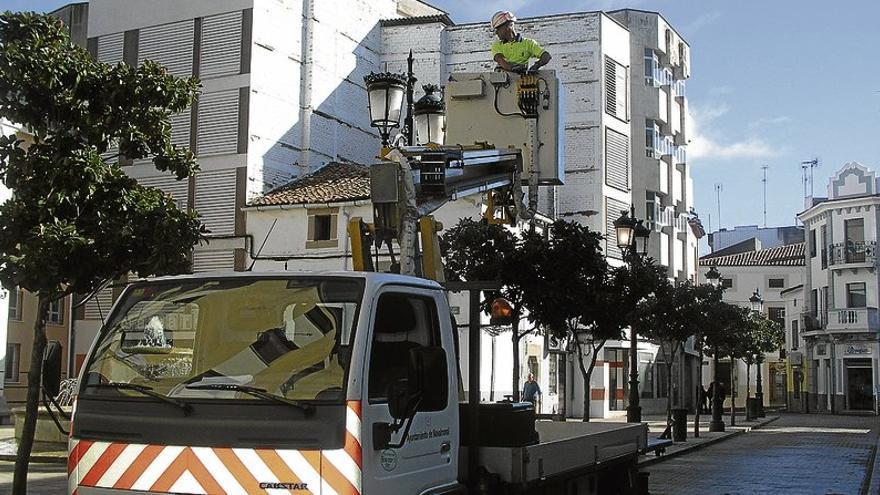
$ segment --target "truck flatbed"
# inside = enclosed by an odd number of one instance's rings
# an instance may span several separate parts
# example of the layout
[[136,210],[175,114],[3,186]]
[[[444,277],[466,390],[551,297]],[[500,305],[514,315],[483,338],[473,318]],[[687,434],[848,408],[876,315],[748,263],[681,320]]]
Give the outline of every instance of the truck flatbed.
[[539,434],[539,443],[520,447],[478,447],[480,462],[488,471],[497,474],[502,481],[515,485],[528,485],[568,473],[586,472],[610,462],[636,456],[647,447],[648,428],[646,424],[591,422],[557,422],[539,421],[534,425]]

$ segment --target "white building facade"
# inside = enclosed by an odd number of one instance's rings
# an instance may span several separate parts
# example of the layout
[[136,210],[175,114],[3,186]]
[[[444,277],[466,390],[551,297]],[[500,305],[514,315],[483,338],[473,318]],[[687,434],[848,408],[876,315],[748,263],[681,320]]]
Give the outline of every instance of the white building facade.
[[[791,288],[802,285],[804,266],[804,242],[725,255],[708,255],[700,258],[700,277],[703,282],[708,271],[713,266],[721,275],[721,283],[724,288],[723,300],[730,304],[751,308],[750,298],[757,294],[763,301],[763,315],[783,326],[790,325],[790,320],[797,317],[799,311],[793,298]],[[764,407],[785,407],[791,385],[783,347],[776,351],[766,353],[761,368],[761,384]],[[746,365],[741,359],[731,363],[729,359],[722,359],[719,363],[718,375],[728,393],[726,399],[728,406],[730,399],[729,391],[734,390],[737,407],[744,407],[746,395],[754,397],[757,390],[757,363],[747,370]],[[705,359],[703,367],[703,384],[706,388],[716,375],[712,360]],[[735,388],[729,387],[732,378]]]
[[808,374],[810,410],[820,412],[878,411],[878,397],[880,393],[880,316],[877,309],[880,304],[880,280],[877,273],[878,260],[876,251],[880,221],[880,198],[876,173],[854,161],[845,165],[830,179],[827,199],[813,199],[813,205],[798,215],[807,232],[806,270],[803,291],[804,306],[803,324],[799,338],[803,338],[802,365]]

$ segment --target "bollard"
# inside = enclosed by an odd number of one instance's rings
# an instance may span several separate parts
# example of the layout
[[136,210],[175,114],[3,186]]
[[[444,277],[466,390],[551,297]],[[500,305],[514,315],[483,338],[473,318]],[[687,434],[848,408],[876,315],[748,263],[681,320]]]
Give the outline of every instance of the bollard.
[[672,411],[673,421],[673,442],[685,442],[687,437],[687,417],[688,409],[675,409]]
[[753,421],[758,419],[759,410],[759,406],[758,399],[754,398],[747,398],[746,405],[746,421]]

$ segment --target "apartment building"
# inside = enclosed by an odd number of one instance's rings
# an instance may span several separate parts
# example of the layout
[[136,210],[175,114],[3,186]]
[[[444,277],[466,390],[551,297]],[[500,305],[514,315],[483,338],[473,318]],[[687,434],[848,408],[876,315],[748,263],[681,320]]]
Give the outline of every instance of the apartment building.
[[764,248],[768,248],[800,242],[804,242],[804,231],[802,226],[760,227],[756,225],[747,225],[743,226],[737,226],[732,229],[721,228],[708,235],[708,243],[712,252],[716,253],[747,240],[758,239]]
[[880,317],[878,313],[880,282],[877,272],[878,260],[876,251],[880,221],[880,187],[875,172],[854,161],[843,166],[829,181],[826,198],[812,198],[812,205],[798,215],[807,233],[806,267],[803,288],[802,323],[797,339],[792,339],[791,363],[799,362],[809,388],[807,408],[811,411],[839,413],[853,411],[878,411],[880,392]]
[[[762,313],[767,317],[783,326],[788,325],[792,315],[798,311],[791,295],[802,283],[804,266],[804,242],[765,248],[759,240],[754,238],[737,244],[739,249],[730,248],[700,258],[700,281],[706,281],[705,275],[712,266],[721,274],[721,283],[724,288],[723,299],[726,303],[751,308],[751,298],[757,294],[763,301]],[[781,350],[766,353],[761,367],[763,400],[765,406],[777,407],[786,405],[788,392],[790,388],[790,371],[786,366],[785,354]],[[747,372],[745,363],[739,360],[732,365],[729,360],[720,360],[718,375],[725,384],[725,390],[733,390],[729,385],[733,365],[737,406],[744,406],[747,390],[753,397],[757,389],[757,364]],[[712,361],[706,361],[703,372],[703,385],[707,387],[716,374]]]

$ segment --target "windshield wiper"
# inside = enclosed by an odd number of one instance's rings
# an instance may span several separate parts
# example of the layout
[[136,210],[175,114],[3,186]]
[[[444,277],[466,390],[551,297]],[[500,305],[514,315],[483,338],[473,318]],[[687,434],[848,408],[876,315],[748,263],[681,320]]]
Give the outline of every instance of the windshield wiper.
[[191,384],[186,386],[187,389],[204,390],[214,390],[235,391],[243,393],[266,400],[280,403],[296,407],[308,415],[311,415],[314,411],[314,406],[273,394],[268,392],[264,389],[250,386],[232,383],[215,383],[211,384]]
[[193,408],[188,404],[160,393],[154,391],[152,387],[148,386],[121,382],[109,382],[107,383],[99,383],[87,384],[86,387],[103,388],[110,388],[118,390],[133,390],[150,397],[155,398],[169,404],[175,405],[183,410],[185,416],[189,416]]

